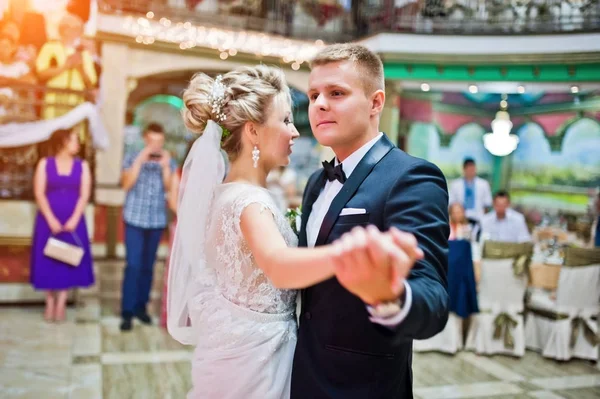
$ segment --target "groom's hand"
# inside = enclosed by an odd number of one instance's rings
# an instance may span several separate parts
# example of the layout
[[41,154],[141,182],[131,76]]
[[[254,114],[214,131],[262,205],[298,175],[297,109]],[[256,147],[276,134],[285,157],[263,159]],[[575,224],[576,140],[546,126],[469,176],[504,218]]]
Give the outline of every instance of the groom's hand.
[[360,298],[367,304],[371,305],[394,300],[401,296],[404,291],[404,281],[408,276],[415,261],[423,257],[423,253],[417,245],[416,239],[410,234],[401,232],[393,227],[388,233],[381,233],[375,226],[370,226],[366,229],[356,228],[342,236],[338,243],[338,254],[335,259],[336,275],[341,285]]

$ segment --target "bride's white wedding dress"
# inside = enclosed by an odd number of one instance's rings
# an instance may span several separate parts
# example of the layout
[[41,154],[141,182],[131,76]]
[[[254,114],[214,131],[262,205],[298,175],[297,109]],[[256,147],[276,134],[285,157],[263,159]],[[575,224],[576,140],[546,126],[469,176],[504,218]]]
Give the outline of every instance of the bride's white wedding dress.
[[189,315],[197,341],[192,363],[193,390],[187,396],[194,399],[270,399],[289,398],[292,363],[296,340],[296,323],[295,319],[296,291],[276,289],[257,265],[242,235],[240,228],[240,215],[249,204],[260,204],[264,212],[271,212],[278,227],[288,246],[297,246],[297,238],[268,191],[260,187],[242,183],[227,183],[216,186],[209,214],[204,244],[206,271],[212,274],[213,288],[196,294],[189,305]]

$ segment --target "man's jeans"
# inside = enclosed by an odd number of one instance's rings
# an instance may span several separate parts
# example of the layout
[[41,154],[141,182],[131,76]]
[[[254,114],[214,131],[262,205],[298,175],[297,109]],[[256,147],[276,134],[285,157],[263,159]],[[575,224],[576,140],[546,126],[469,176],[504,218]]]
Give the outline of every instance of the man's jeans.
[[164,230],[163,228],[153,229],[147,229],[125,224],[126,268],[125,267],[122,289],[122,317],[129,318],[136,314],[146,313],[146,306],[149,300],[153,277],[154,264],[156,259],[156,255],[160,240]]

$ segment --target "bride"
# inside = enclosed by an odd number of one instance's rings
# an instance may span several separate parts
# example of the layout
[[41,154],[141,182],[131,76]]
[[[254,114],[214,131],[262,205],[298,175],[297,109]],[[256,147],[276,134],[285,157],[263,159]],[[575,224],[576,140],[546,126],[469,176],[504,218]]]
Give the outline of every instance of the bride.
[[[335,267],[351,258],[347,254],[361,256],[375,247],[396,262],[400,256],[387,233],[374,233],[365,240],[353,233],[346,236],[344,243],[314,248],[296,248],[297,237],[265,187],[268,173],[274,168],[288,164],[293,142],[299,135],[292,121],[291,96],[283,72],[278,69],[261,65],[254,67],[241,67],[215,79],[203,74],[196,74],[183,94],[185,106],[183,117],[188,129],[201,135],[194,144],[184,164],[179,200],[179,214],[168,279],[168,331],[178,342],[196,346],[192,361],[192,389],[187,398],[262,398],[289,398],[292,363],[296,339],[296,289],[311,286],[334,276]],[[223,183],[224,161],[220,152],[221,147],[227,154],[231,163],[230,172]]]

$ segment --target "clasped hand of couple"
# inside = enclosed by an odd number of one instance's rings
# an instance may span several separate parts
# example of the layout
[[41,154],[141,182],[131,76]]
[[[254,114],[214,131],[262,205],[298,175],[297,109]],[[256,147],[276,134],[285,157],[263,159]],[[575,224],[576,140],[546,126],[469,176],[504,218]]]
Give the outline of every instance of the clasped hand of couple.
[[424,257],[423,251],[418,247],[416,238],[412,234],[401,231],[393,227],[388,232],[381,232],[374,226],[358,227],[340,237],[334,244],[334,262],[335,274],[341,285],[360,298],[368,305],[372,305],[395,300],[404,294],[404,281],[408,276],[415,262]]

